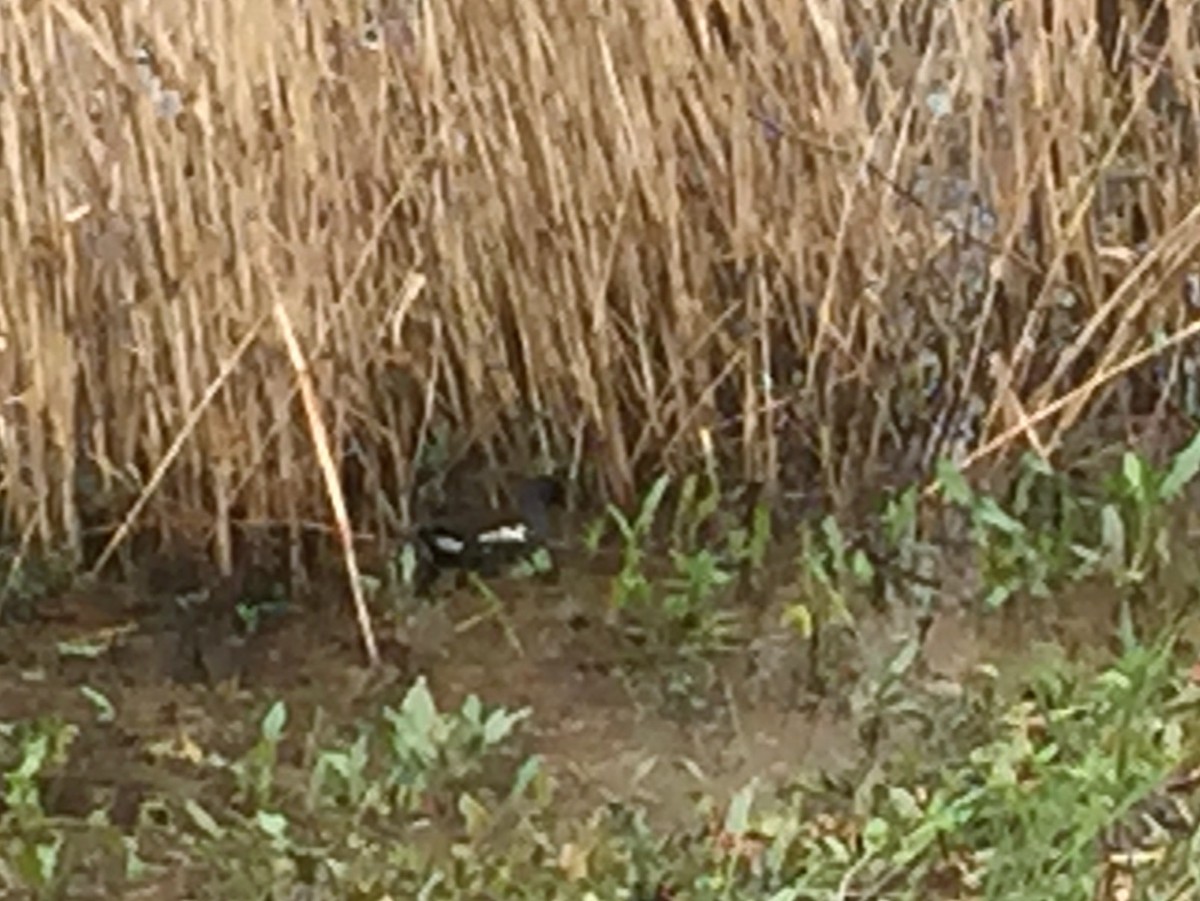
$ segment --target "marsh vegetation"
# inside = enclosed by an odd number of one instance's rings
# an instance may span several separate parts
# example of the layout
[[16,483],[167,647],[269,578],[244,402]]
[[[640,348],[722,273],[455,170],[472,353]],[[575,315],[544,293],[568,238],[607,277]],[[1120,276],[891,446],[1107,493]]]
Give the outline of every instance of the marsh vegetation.
[[[5,897],[256,898],[1000,899],[1188,898],[1200,891],[1197,626],[1197,301],[1195,13],[1192,4],[842,3],[728,0],[579,5],[507,0],[425,3],[15,0],[0,7],[0,880]],[[492,508],[523,475],[554,472],[567,491],[541,550],[500,573],[465,573],[416,592],[414,539],[433,516],[468,501]]]

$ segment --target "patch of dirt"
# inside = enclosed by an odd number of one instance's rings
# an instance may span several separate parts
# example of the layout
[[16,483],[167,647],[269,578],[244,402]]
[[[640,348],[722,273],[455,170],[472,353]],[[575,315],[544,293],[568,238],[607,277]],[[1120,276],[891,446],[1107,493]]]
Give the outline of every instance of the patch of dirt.
[[[278,697],[288,702],[290,737],[304,736],[320,720],[329,729],[386,704],[398,705],[417,673],[426,674],[439,708],[452,709],[473,692],[489,705],[533,709],[525,735],[566,789],[565,800],[585,812],[606,799],[639,800],[657,817],[687,819],[697,795],[732,793],[755,777],[768,782],[845,769],[863,753],[844,700],[854,682],[832,683],[831,697],[814,702],[794,675],[803,670],[803,644],[770,622],[719,670],[703,707],[687,716],[648,701],[644,683],[655,676],[624,667],[606,617],[607,583],[580,573],[554,586],[506,581],[491,583],[500,604],[490,604],[472,590],[445,590],[434,604],[374,616],[385,664],[376,672],[367,672],[348,601],[290,617],[235,647],[233,677],[220,684],[178,682],[172,669],[180,638],[167,629],[147,630],[137,619],[145,601],[109,588],[68,599],[51,622],[12,626],[0,631],[0,720],[7,721],[52,713],[84,727],[51,800],[66,813],[105,798],[116,821],[125,820],[145,792],[161,789],[198,796],[220,791],[195,767],[203,750],[239,755],[253,742],[262,713]],[[1103,643],[1111,630],[1113,599],[1082,589],[1077,597],[1055,600],[1056,623],[1017,610],[986,617],[954,608],[935,616],[925,635],[920,661],[931,678],[959,682],[984,660],[1017,666],[1038,640],[1072,633],[1078,643]],[[859,623],[857,655],[881,658],[918,627],[913,616],[878,617]],[[109,640],[111,649],[94,657],[66,655],[64,650],[101,644]],[[88,692],[86,688],[111,702],[111,722]],[[298,741],[282,764],[297,764],[303,751]],[[772,683],[772,691],[757,690],[755,680]]]

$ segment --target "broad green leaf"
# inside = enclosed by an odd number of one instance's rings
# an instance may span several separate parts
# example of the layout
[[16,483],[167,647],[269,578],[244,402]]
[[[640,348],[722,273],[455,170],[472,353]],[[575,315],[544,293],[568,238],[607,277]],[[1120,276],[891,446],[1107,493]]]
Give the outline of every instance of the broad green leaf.
[[498,743],[509,736],[516,724],[525,719],[531,714],[531,708],[524,708],[515,712],[511,712],[501,709],[493,711],[484,725],[483,736],[485,744],[490,745]]
[[748,828],[749,820],[749,813],[752,805],[756,787],[756,781],[751,779],[751,782],[736,793],[731,800],[727,811],[724,823],[724,831],[730,835],[739,836],[745,834]]
[[635,523],[636,533],[640,536],[646,534],[653,522],[664,495],[670,483],[670,477],[664,474],[653,485],[643,502]]
[[877,817],[872,817],[865,826],[862,833],[863,842],[867,851],[876,851],[884,847],[888,840],[890,833],[889,825],[884,819]]
[[1200,431],[1198,431],[1189,444],[1174,457],[1161,487],[1161,497],[1166,500],[1174,500],[1185,487],[1193,481],[1200,469]]
[[922,810],[915,798],[909,790],[900,786],[896,786],[888,788],[888,797],[897,814],[905,820],[918,820],[922,815]]
[[518,770],[511,793],[513,798],[522,796],[526,790],[542,770],[542,762],[540,756],[534,755],[524,761]]
[[898,652],[889,663],[887,669],[890,675],[898,676],[907,672],[911,667],[921,649],[921,643],[914,639],[905,642]]
[[464,701],[461,710],[461,715],[465,721],[474,727],[478,727],[481,723],[483,710],[482,703],[477,695],[471,694]]
[[860,584],[868,584],[872,582],[875,575],[875,571],[868,555],[860,549],[854,552],[851,559],[851,570],[856,580]]
[[967,481],[959,468],[951,461],[942,458],[937,465],[936,483],[945,497],[952,503],[964,506],[969,506],[973,503],[974,495]]
[[1120,513],[1113,504],[1106,504],[1101,511],[1101,536],[1103,553],[1106,564],[1112,572],[1118,572],[1125,566],[1127,559],[1126,534],[1125,525]]
[[287,819],[283,814],[260,810],[256,814],[255,820],[258,826],[265,834],[277,840],[285,837],[287,826]]
[[467,835],[473,837],[480,835],[486,827],[490,819],[490,814],[486,807],[468,793],[463,793],[458,800],[458,810],[463,819]]
[[1025,534],[1026,530],[1022,523],[1008,514],[997,504],[995,500],[989,497],[982,500],[975,511],[980,522],[1011,536],[1017,536]]
[[420,675],[408,691],[402,704],[402,712],[422,734],[428,734],[435,728],[438,721],[438,712],[424,675]]
[[1143,503],[1149,498],[1148,469],[1144,460],[1138,455],[1130,450],[1123,455],[1122,464],[1122,473],[1127,489],[1138,502]]
[[283,730],[286,724],[287,716],[286,704],[281,700],[277,700],[268,711],[263,720],[262,727],[262,735],[269,742],[278,742],[282,735]]
[[24,780],[30,779],[40,771],[48,756],[49,748],[49,737],[44,734],[40,734],[26,742],[23,749],[24,753],[21,763],[17,769],[9,775]]

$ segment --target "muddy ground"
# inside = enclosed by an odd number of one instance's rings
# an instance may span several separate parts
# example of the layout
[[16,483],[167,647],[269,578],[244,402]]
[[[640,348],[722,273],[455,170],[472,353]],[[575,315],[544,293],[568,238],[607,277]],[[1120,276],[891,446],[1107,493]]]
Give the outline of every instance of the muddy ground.
[[915,674],[950,691],[984,662],[1019,670],[1036,654],[1104,652],[1114,620],[1112,598],[1082,588],[1055,602],[1053,620],[1018,608],[988,616],[948,601],[922,631],[913,615],[872,613],[825,645],[824,693],[812,690],[807,644],[781,623],[774,603],[752,606],[740,620],[737,643],[689,676],[683,704],[663,689],[671,660],[638,659],[637,646],[623,640],[610,612],[607,576],[576,571],[562,573],[555,584],[509,579],[492,580],[493,601],[472,587],[441,584],[435,603],[373,599],[372,608],[383,664],[367,670],[348,594],[336,578],[249,637],[207,654],[211,672],[191,672],[196,639],[147,612],[147,600],[134,589],[111,585],[77,589],[43,606],[41,617],[0,629],[0,722],[52,713],[81,726],[66,772],[48,789],[49,812],[80,815],[105,806],[116,825],[133,821],[142,798],[159,791],[221,803],[227,787],[196,764],[209,752],[237,758],[254,742],[263,711],[276,699],[286,700],[290,717],[281,765],[300,765],[311,743],[386,705],[398,706],[416,675],[425,674],[440,709],[453,709],[471,692],[490,705],[532,709],[522,739],[547,765],[582,814],[606,800],[636,800],[667,826],[691,817],[698,794],[726,796],[756,777],[767,783],[847,770],[866,754],[850,700],[870,671],[905,641],[923,633]]

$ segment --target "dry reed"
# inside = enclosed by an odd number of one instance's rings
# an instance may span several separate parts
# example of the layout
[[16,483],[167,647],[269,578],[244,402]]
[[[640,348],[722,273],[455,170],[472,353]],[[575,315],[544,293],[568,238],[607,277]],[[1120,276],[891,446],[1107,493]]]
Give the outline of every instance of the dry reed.
[[[450,0],[415,16],[389,6],[365,29],[355,4],[338,0],[13,0],[0,8],[0,483],[5,529],[84,556],[90,533],[109,535],[136,502],[140,523],[228,543],[235,517],[300,524],[329,517],[291,366],[278,333],[263,327],[243,355],[238,347],[279,303],[297,332],[361,529],[394,535],[425,460],[502,469],[573,457],[596,486],[625,499],[651,470],[693,466],[709,440],[727,474],[787,489],[818,486],[839,504],[881,480],[918,475],[947,449],[1002,451],[1023,433],[1057,454],[1080,419],[1133,409],[1125,360],[1147,353],[1149,338],[1193,328],[1185,292],[1197,250],[1192,5],[1174,4],[1169,21],[1095,17],[1091,4],[907,2],[864,6],[813,0],[561,4],[534,0]],[[1189,344],[1166,342],[1168,370],[1181,373]],[[1160,385],[1140,408],[1157,409],[1171,386]]]

